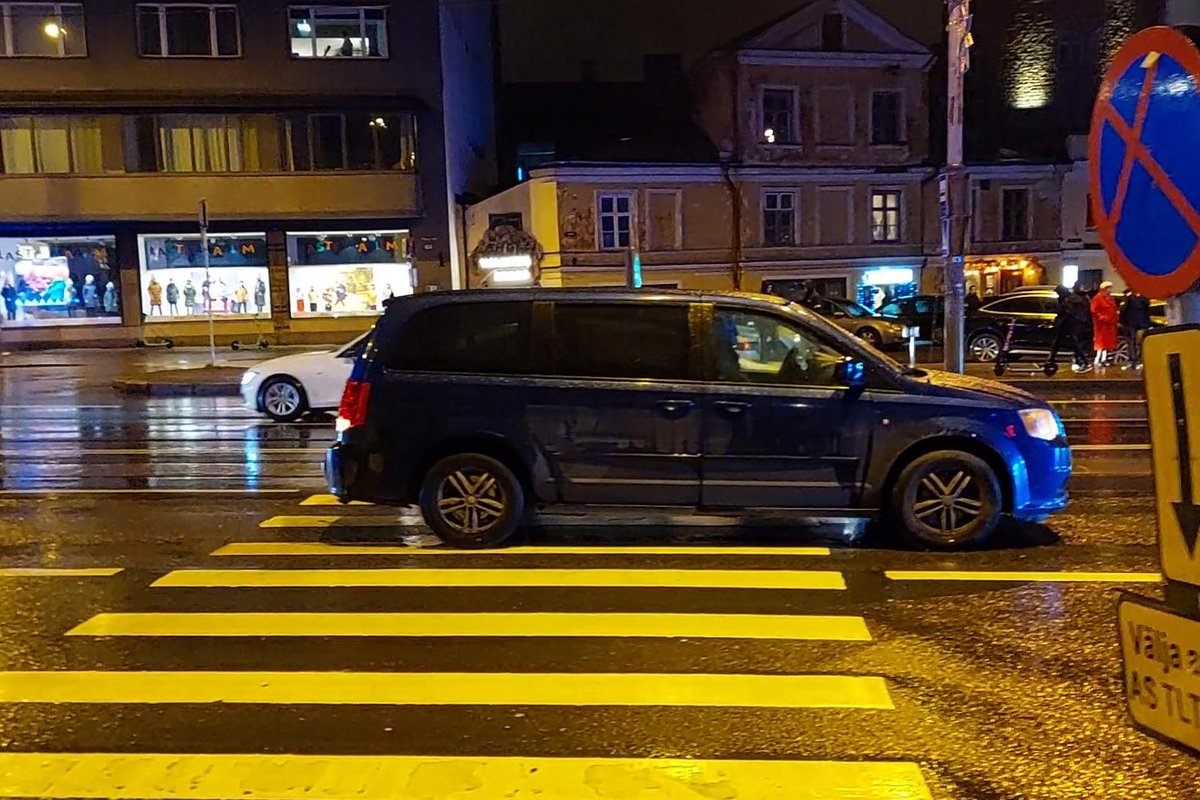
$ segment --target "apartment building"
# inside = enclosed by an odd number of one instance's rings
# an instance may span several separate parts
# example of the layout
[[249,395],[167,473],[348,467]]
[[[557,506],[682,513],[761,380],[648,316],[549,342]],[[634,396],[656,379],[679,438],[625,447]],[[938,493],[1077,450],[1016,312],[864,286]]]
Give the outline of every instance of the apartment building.
[[[365,328],[389,295],[462,286],[460,195],[481,192],[495,181],[492,118],[492,11],[487,4],[443,4],[435,0],[316,4],[261,0],[213,3],[88,0],[74,3],[0,2],[0,281],[5,289],[0,336],[8,346],[166,338],[184,342],[204,335],[210,309],[221,341],[263,334],[280,342],[328,340]],[[206,252],[199,238],[198,203],[207,201],[210,234]]]
[[[496,225],[520,226],[535,237],[544,253],[537,279],[544,285],[610,285],[623,281],[624,250],[638,250],[646,285],[692,288],[761,290],[795,295],[807,281],[823,292],[877,306],[895,297],[942,289],[941,231],[936,168],[931,146],[932,53],[855,0],[818,0],[738,38],[699,61],[689,73],[690,113],[672,125],[659,120],[654,131],[627,136],[602,151],[628,154],[624,160],[579,157],[578,147],[565,159],[548,152],[524,182],[473,207],[468,215],[468,239],[474,247]],[[999,160],[972,166],[973,222],[970,235],[968,279],[981,293],[992,294],[1059,274],[1061,167]],[[647,138],[665,131],[690,158],[685,162],[664,159],[665,143]],[[494,275],[476,264],[470,280],[479,285],[495,285]],[[689,146],[691,125],[709,147]],[[517,273],[502,273],[505,282],[521,278]]]

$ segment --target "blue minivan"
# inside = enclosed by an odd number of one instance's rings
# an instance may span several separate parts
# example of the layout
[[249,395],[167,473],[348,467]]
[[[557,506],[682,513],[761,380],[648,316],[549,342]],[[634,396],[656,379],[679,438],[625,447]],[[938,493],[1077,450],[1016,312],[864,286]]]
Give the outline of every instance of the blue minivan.
[[327,453],[325,472],[332,492],[339,500],[419,506],[426,522],[445,543],[462,548],[496,547],[510,538],[528,511],[554,505],[666,506],[723,511],[792,509],[800,516],[883,516],[907,543],[929,549],[953,549],[982,544],[1004,516],[1037,521],[1066,506],[1071,457],[1061,420],[1048,403],[1008,385],[953,374],[906,369],[799,305],[775,297],[737,293],[607,289],[533,289],[431,293],[392,301],[354,367],[337,418],[338,439]]

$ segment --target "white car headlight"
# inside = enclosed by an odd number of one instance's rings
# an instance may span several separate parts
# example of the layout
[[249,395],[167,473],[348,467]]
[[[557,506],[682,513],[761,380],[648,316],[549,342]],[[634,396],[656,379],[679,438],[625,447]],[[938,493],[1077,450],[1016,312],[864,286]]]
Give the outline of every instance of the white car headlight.
[[1050,441],[1057,439],[1063,432],[1062,426],[1056,413],[1049,409],[1038,408],[1018,411],[1026,432],[1032,438]]
[[258,373],[252,370],[247,370],[243,375],[241,379],[241,385],[244,387],[250,385],[258,377]]

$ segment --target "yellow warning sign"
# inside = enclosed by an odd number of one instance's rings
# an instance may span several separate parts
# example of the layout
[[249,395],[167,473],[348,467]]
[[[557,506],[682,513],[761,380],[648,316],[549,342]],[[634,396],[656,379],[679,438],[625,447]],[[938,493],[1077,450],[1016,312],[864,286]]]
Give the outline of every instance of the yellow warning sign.
[[1181,616],[1144,597],[1125,594],[1118,605],[1118,614],[1126,699],[1129,713],[1137,725],[1191,748],[1200,750],[1200,621]]
[[1200,586],[1200,559],[1197,552],[1197,539],[1200,532],[1200,507],[1195,482],[1200,470],[1200,327],[1168,328],[1146,336],[1144,347],[1145,380],[1155,482],[1160,555],[1163,573],[1170,580]]

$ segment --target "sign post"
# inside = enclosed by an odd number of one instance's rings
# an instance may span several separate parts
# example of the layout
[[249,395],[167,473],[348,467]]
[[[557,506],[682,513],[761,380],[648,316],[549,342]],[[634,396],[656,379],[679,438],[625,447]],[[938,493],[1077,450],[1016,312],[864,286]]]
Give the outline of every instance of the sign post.
[[[1179,313],[1200,279],[1200,169],[1196,169],[1200,121],[1200,28],[1153,27],[1132,35],[1118,51],[1104,76],[1093,113],[1089,156],[1091,201],[1100,239],[1113,264],[1130,288],[1148,296],[1171,301],[1174,323],[1187,317]],[[1159,559],[1167,583],[1163,602],[1125,592],[1117,608],[1127,707],[1132,721],[1140,728],[1200,752],[1200,551],[1200,508],[1196,483],[1200,464],[1200,394],[1200,325],[1176,325],[1149,333],[1144,342],[1144,373],[1155,483]]]
[[210,255],[208,237],[208,228],[209,222],[207,200],[203,198],[199,203],[198,213],[205,278],[205,302],[207,313],[208,331],[210,355],[210,366],[216,366],[215,336],[214,329],[212,287],[210,276]]

